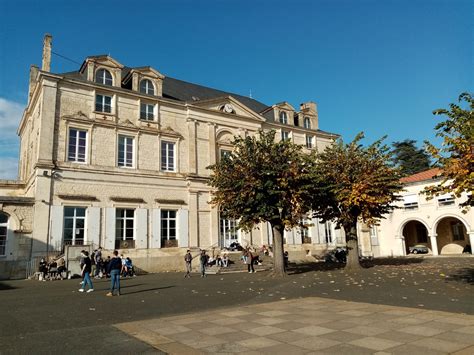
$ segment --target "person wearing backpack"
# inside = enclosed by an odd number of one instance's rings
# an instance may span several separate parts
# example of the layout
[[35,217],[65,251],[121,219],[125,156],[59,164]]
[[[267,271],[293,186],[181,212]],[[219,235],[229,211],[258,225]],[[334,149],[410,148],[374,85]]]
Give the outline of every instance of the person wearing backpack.
[[188,248],[187,252],[184,257],[185,262],[186,266],[186,273],[184,277],[191,277],[192,265],[192,260],[193,258],[191,253],[189,249]]

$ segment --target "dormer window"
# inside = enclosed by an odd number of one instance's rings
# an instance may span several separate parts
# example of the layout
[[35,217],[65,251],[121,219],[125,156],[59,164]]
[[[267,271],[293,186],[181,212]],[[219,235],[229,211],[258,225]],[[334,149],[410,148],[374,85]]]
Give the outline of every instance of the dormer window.
[[155,89],[153,84],[151,80],[145,79],[140,82],[140,90],[139,88],[140,93],[142,93],[150,95],[154,95],[155,93]]
[[280,118],[280,123],[284,124],[288,124],[288,117],[286,112],[282,111],[281,113],[280,111],[279,120]]
[[96,75],[95,82],[98,83],[105,85],[111,86],[113,85],[113,81],[111,73],[108,70],[104,69],[99,69],[96,73]]
[[304,120],[304,128],[306,129],[310,129],[311,127],[311,122],[309,117],[305,117]]

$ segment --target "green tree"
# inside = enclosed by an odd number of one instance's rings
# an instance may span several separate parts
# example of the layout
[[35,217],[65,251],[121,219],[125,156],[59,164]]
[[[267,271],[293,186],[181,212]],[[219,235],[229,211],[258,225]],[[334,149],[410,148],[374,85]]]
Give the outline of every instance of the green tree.
[[383,139],[377,141],[367,147],[361,146],[360,141],[363,137],[363,133],[359,133],[351,143],[345,144],[340,140],[326,148],[322,153],[318,154],[316,163],[313,168],[314,181],[317,188],[317,193],[314,197],[312,206],[316,216],[325,221],[333,221],[345,231],[348,254],[346,269],[351,270],[360,268],[359,259],[357,225],[359,220],[371,226],[394,208],[393,202],[399,199],[397,194],[402,188],[400,181],[401,175],[399,169],[391,164],[392,154],[388,146],[382,144]]
[[430,158],[427,152],[423,149],[417,148],[415,140],[406,139],[406,140],[400,142],[396,142],[392,143],[394,157],[393,158],[394,163],[401,168],[401,173],[405,176],[411,175],[422,171],[430,169]]
[[246,231],[250,231],[261,222],[270,222],[273,232],[274,275],[279,276],[285,275],[283,252],[283,232],[285,228],[290,228],[300,225],[302,216],[309,212],[310,204],[315,187],[312,180],[312,166],[314,162],[309,155],[302,152],[302,147],[287,141],[275,142],[275,131],[264,132],[260,131],[258,136],[241,138],[236,136],[233,141],[234,149],[232,153],[223,157],[218,163],[209,167],[211,174],[209,185],[214,189],[211,204],[220,208],[221,217],[235,219],[238,223],[238,228]]
[[436,135],[444,140],[440,149],[428,142],[425,142],[428,150],[436,161],[436,163],[442,170],[443,179],[439,184],[425,188],[424,191],[429,199],[441,194],[452,193],[459,198],[463,192],[467,193],[467,199],[460,205],[465,213],[469,207],[474,206],[474,101],[470,93],[464,93],[459,96],[458,101],[467,103],[468,108],[463,108],[459,105],[454,104],[450,104],[450,109],[437,109],[432,114],[448,116],[446,120],[437,124],[434,129],[438,131]]

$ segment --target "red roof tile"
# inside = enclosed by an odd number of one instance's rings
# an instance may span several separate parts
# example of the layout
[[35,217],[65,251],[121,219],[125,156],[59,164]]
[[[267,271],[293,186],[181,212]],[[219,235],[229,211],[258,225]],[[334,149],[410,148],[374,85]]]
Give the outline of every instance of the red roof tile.
[[417,173],[403,178],[401,180],[402,183],[410,183],[423,181],[428,180],[430,180],[442,174],[442,170],[438,168],[433,168],[428,170]]

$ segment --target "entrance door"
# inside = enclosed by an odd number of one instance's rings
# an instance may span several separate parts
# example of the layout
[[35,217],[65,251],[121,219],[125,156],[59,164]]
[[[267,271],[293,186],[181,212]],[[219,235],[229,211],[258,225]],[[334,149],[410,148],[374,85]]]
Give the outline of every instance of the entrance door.
[[221,219],[220,220],[220,243],[221,247],[224,247],[228,248],[232,243],[237,242],[238,242],[238,233],[236,228],[236,224],[235,220]]

